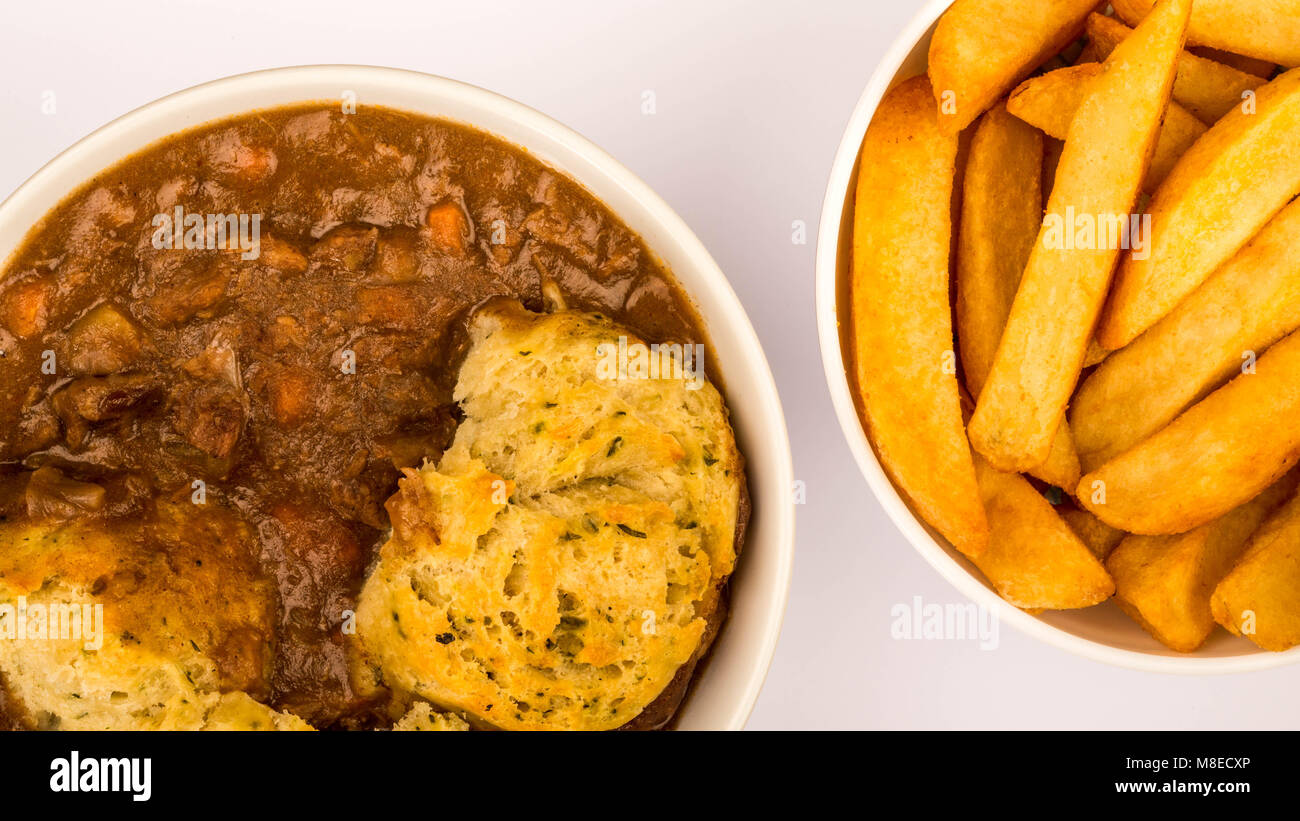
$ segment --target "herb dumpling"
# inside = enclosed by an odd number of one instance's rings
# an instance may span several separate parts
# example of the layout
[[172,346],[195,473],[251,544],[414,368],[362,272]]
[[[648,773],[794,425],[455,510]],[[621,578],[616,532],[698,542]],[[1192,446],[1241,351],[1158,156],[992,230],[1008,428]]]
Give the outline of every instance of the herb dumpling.
[[679,372],[661,378],[609,377],[606,345],[640,345],[634,336],[600,316],[575,312],[535,315],[510,302],[482,308],[471,324],[470,347],[454,393],[466,417],[440,463],[409,471],[388,506],[394,530],[361,594],[357,622],[366,670],[389,688],[467,715],[475,723],[509,729],[613,729],[635,718],[704,650],[722,586],[734,566],[737,519],[743,476],[725,406],[714,386]]
[[0,526],[0,681],[19,722],[30,729],[109,730],[180,729],[312,729],[296,715],[278,712],[254,699],[268,695],[275,598],[268,581],[259,576],[252,552],[256,543],[247,524],[232,511],[161,500],[148,516],[130,520],[29,521]]
[[433,711],[427,702],[416,702],[393,726],[393,731],[433,731],[446,732],[465,731],[469,729],[468,723],[454,713],[444,713]]

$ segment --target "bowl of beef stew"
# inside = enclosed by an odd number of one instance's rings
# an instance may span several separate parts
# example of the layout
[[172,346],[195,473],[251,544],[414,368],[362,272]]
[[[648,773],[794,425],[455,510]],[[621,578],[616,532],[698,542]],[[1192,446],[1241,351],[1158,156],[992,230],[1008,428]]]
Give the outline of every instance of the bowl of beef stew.
[[[443,78],[380,67],[315,66],[272,70],[219,80],[163,98],[104,126],[47,164],[0,206],[0,526],[85,525],[142,551],[164,548],[173,566],[242,545],[235,582],[257,591],[239,618],[207,631],[203,658],[220,685],[317,728],[383,729],[398,721],[383,691],[357,681],[347,627],[362,583],[392,528],[386,506],[404,475],[449,448],[461,419],[454,395],[471,319],[482,305],[508,300],[537,315],[562,309],[600,317],[647,343],[702,345],[704,371],[725,399],[744,472],[735,540],[739,556],[708,638],[660,696],[626,726],[737,730],[751,711],[779,636],[793,555],[792,467],[780,401],[759,341],[725,276],[687,226],[649,188],[602,150],[550,118],[496,94]],[[4,723],[20,728],[50,720],[21,713],[8,686]],[[175,521],[186,504],[222,513],[215,520]],[[108,573],[86,583],[91,594],[120,581]]]

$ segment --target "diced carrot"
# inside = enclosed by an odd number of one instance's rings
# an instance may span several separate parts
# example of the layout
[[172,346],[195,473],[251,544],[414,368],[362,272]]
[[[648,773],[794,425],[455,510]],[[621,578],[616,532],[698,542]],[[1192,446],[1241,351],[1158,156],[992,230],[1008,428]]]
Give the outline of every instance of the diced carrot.
[[50,304],[56,287],[53,281],[47,277],[35,277],[16,285],[0,296],[0,322],[14,335],[21,338],[30,338],[44,331],[48,323]]
[[465,254],[465,238],[467,231],[466,218],[458,205],[451,201],[445,201],[430,208],[425,221],[430,231],[430,237],[437,248],[445,253],[459,256]]

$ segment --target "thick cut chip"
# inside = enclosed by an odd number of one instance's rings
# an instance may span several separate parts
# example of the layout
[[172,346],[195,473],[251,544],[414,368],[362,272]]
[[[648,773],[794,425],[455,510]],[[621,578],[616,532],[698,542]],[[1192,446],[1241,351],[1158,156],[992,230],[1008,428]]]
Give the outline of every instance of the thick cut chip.
[[[971,141],[962,190],[962,204],[957,256],[957,335],[967,388],[973,397],[979,395],[996,352],[1022,274],[1038,232],[1042,206],[1041,184],[1045,142],[1041,132],[1010,115],[1002,104],[985,113]],[[1051,485],[1071,489],[1077,484],[1081,469],[1067,426],[1064,422],[1047,461],[1030,472]]]
[[1077,494],[1081,503],[1108,524],[1128,532],[1152,535],[1181,533],[1219,517],[1261,492],[1300,460],[1300,332],[1294,332],[1266,352],[1257,362],[1256,372],[1241,375],[1200,402],[1153,436],[1082,478]]
[[1107,359],[1111,352],[1101,347],[1094,338],[1089,341],[1088,347],[1085,353],[1084,366],[1086,368],[1094,367]]
[[1148,253],[1126,255],[1117,273],[1112,293],[1098,329],[1098,342],[1111,350],[1123,347],[1173,309],[1300,192],[1300,70],[1293,70],[1259,89],[1251,105],[1237,108],[1208,131],[1181,159],[1152,199],[1150,209],[1154,234]]
[[1296,477],[1294,470],[1258,496],[1221,517],[1186,533],[1172,536],[1129,536],[1122,541],[1105,563],[1116,585],[1116,599],[1120,607],[1161,643],[1176,651],[1192,652],[1202,645],[1214,628],[1210,599],[1215,586],[1228,572],[1261,522],[1295,490]]
[[1263,649],[1281,652],[1300,643],[1300,496],[1296,496],[1266,521],[1251,539],[1240,561],[1215,589],[1211,601],[1212,612],[1216,621],[1234,634],[1245,636]]
[[1031,71],[1062,49],[1082,32],[1084,18],[1098,5],[1094,0],[956,0],[940,19],[933,35],[929,52],[929,73],[940,112],[939,125],[945,133],[956,134],[969,125]]
[[1001,597],[1017,607],[1032,610],[1047,609],[1056,610],[1089,607],[1110,598],[1114,590],[1113,583],[1101,563],[1045,499],[1022,476],[998,471],[976,455],[975,462],[981,495],[988,513],[990,536],[988,551],[973,560]]
[[[1187,52],[1180,55],[1172,94],[1173,99],[1206,124],[1211,125],[1242,103],[1246,93],[1264,84],[1265,79]],[[1103,59],[1133,31],[1116,18],[1093,14],[1087,19],[1087,30],[1090,40]]]
[[[1074,114],[1087,93],[1089,82],[1102,72],[1101,66],[1098,62],[1062,68],[1028,80],[1011,93],[1007,108],[1012,114],[1053,137],[1064,140]],[[1155,191],[1184,153],[1208,130],[1206,125],[1177,103],[1170,102],[1143,187],[1146,192]]]
[[1044,140],[1042,132],[1011,116],[1001,104],[983,116],[972,138],[962,191],[962,206],[956,265],[957,275],[956,319],[963,368],[970,393],[977,397],[987,376],[1023,272],[1039,230],[1041,216]]
[[1300,325],[1300,208],[1299,199],[1284,209],[1242,250],[1166,317],[1129,345],[1113,354],[1085,379],[1073,398],[1069,418],[1084,469],[1092,470],[1134,446],[1172,421],[1177,415],[1234,374],[1253,367],[1258,354]]
[[[973,447],[1001,470],[1022,472],[1045,462],[1082,368],[1091,334],[1106,294],[1124,232],[1150,162],[1172,84],[1177,53],[1181,51],[1190,0],[1167,0],[1110,56],[1072,120],[1044,223],[1022,280],[988,380],[978,400],[969,432]],[[1074,230],[1080,219],[1093,224],[1092,241],[1080,241]]]
[[1093,42],[1089,41],[1080,53],[1074,62],[1074,65],[1081,65],[1091,63],[1099,63],[1103,61],[1105,57]]
[[1104,561],[1126,536],[1124,532],[1111,527],[1086,510],[1070,506],[1058,510],[1061,516],[1076,534],[1099,560]]
[[1082,467],[1073,443],[1067,420],[1062,419],[1046,461],[1036,467],[1029,469],[1027,473],[1049,484],[1061,488],[1067,493],[1077,485],[1077,479],[1082,473]]
[[1241,71],[1268,80],[1275,74],[1278,68],[1277,64],[1271,61],[1264,60],[1204,46],[1196,46],[1189,49],[1194,55],[1226,65]]
[[958,139],[940,132],[928,80],[919,76],[895,88],[885,96],[865,137],[861,155],[854,219],[851,310],[853,363],[861,409],[884,468],[926,520],[968,556],[982,552],[987,540],[987,523],[980,501],[962,418],[954,356],[948,277],[951,236],[951,207]]
[[[1189,26],[1188,39],[1195,45],[1207,46],[1288,66],[1300,66],[1300,2],[1296,0],[1196,0]],[[1119,16],[1133,25],[1152,10],[1153,0],[1112,0],[1112,5]]]

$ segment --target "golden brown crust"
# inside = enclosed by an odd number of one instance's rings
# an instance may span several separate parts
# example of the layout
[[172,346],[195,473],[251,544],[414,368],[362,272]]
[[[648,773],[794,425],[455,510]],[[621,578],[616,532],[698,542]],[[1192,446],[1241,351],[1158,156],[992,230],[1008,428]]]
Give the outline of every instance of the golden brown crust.
[[1063,48],[1082,31],[1084,19],[1098,4],[1091,0],[956,0],[939,20],[932,39],[929,54],[929,69],[940,114],[939,125],[947,134],[957,134],[982,114],[1030,71]]
[[473,341],[455,392],[466,416],[440,465],[410,472],[389,506],[394,531],[361,595],[357,625],[366,663],[375,667],[387,687],[466,714],[473,723],[505,729],[614,729],[659,701],[642,725],[659,725],[677,704],[709,634],[716,630],[719,590],[734,564],[743,471],[717,390],[669,377],[602,376],[596,361],[604,344],[640,345],[639,340],[599,317],[563,313],[539,317],[503,306],[482,312],[472,330]]
[[1137,201],[1170,96],[1177,56],[1181,51],[1191,0],[1169,0],[1110,55],[1072,120],[1041,231],[1023,275],[997,354],[969,425],[970,444],[994,466],[1003,471],[1026,471],[1046,461],[1076,384],[1121,249],[1118,242],[1097,241],[1078,248],[1059,239],[1063,227],[1072,232],[1076,212],[1125,225]]
[[[35,628],[31,615],[38,607],[48,614],[35,641],[0,641],[0,670],[5,682],[5,713],[13,725],[46,729],[311,729],[298,716],[277,712],[255,699],[267,697],[273,634],[274,597],[268,581],[258,574],[253,534],[239,515],[220,506],[161,501],[154,511],[133,520],[107,523],[90,520],[20,522],[0,527],[0,603],[8,609],[6,631],[19,619],[26,631]],[[14,617],[24,607],[27,617]]]
[[948,272],[951,238],[951,204],[958,140],[940,131],[927,78],[917,76],[887,93],[864,138],[855,202],[851,283],[852,366],[861,410],[883,467],[925,519],[967,555],[977,555],[987,547],[988,527],[980,502],[960,408],[949,298]]
[[1295,332],[1269,349],[1257,363],[1257,373],[1241,375],[1194,406],[1154,435],[1082,478],[1076,495],[1081,503],[1109,525],[1131,533],[1161,535],[1181,533],[1215,519],[1262,492],[1300,461],[1300,332]]
[[1153,233],[1148,254],[1126,256],[1117,270],[1109,299],[1095,332],[1099,342],[1111,351],[1125,346],[1167,314],[1239,250],[1300,191],[1300,157],[1293,151],[1278,151],[1300,128],[1300,70],[1292,70],[1258,89],[1249,106],[1244,103],[1216,123],[1180,159],[1153,198],[1149,207],[1152,223],[1160,228]]

